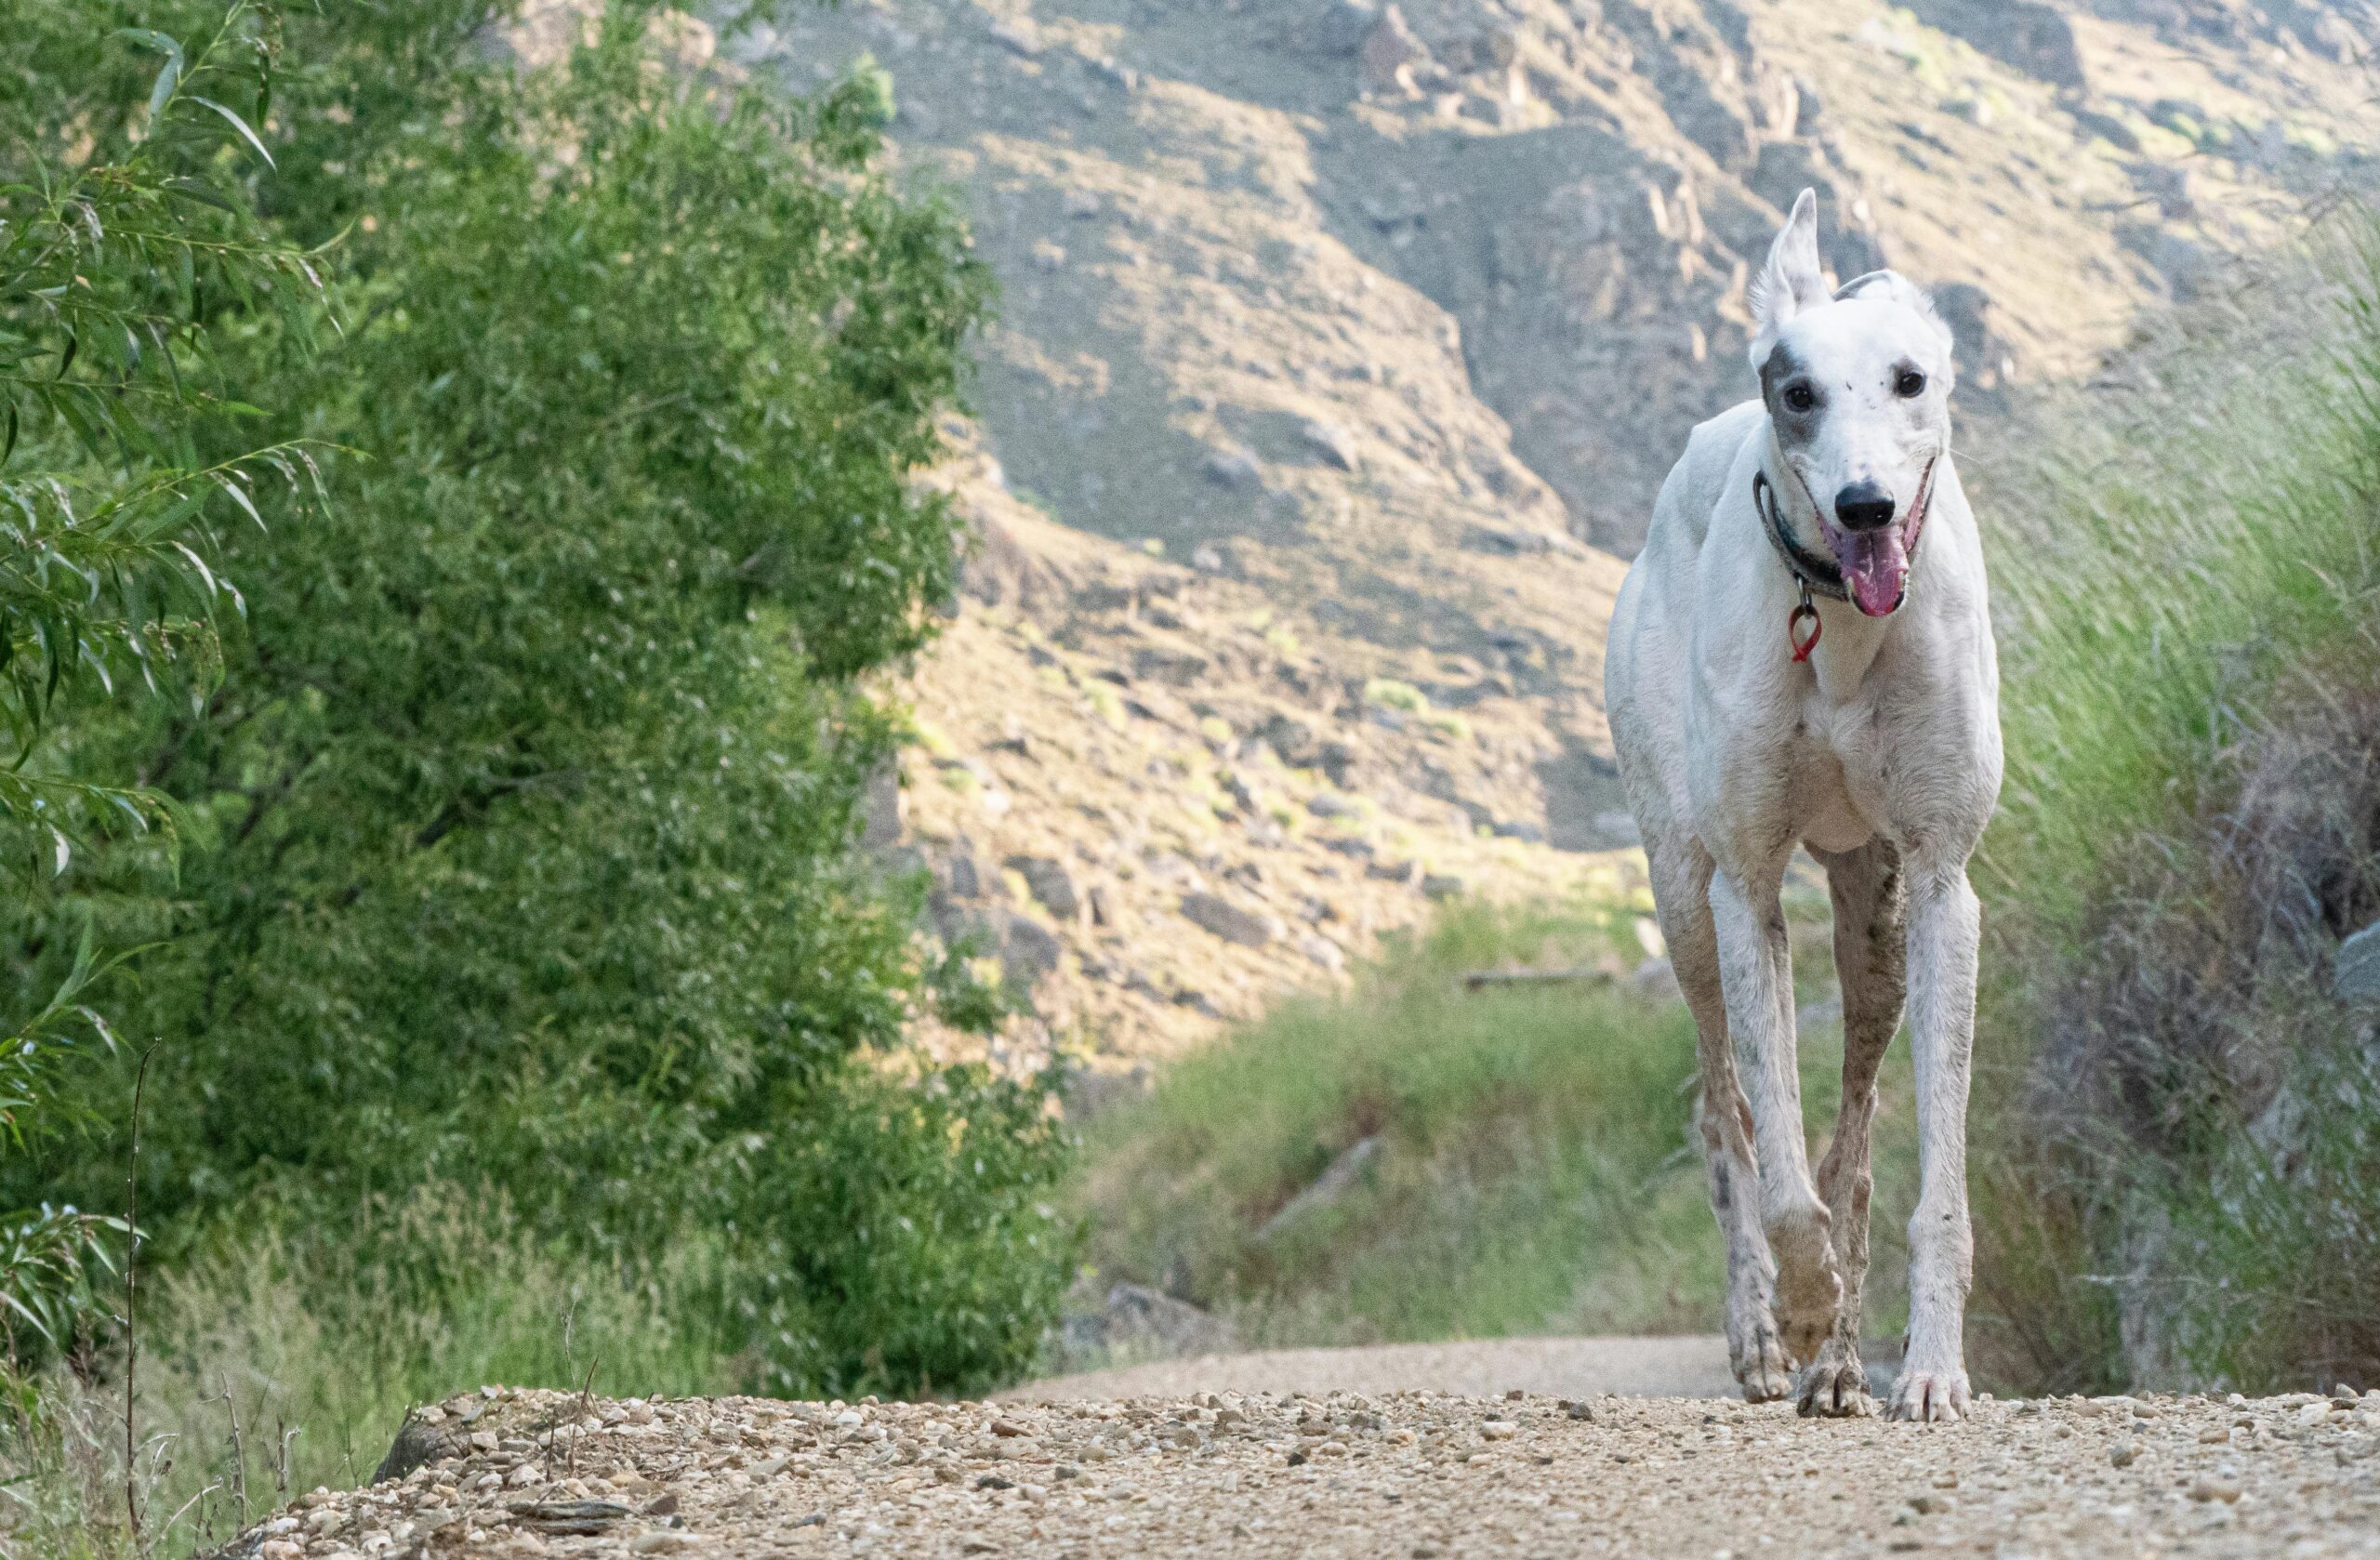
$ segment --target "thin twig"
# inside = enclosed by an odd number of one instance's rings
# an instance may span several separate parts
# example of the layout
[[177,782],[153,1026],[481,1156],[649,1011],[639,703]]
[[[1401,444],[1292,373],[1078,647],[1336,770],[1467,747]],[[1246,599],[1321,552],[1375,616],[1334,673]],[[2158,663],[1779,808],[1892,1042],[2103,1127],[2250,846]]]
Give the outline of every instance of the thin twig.
[[137,1473],[135,1383],[138,1354],[137,1304],[138,1249],[140,1238],[137,1217],[139,1134],[147,1069],[157,1045],[153,1042],[143,1053],[138,1069],[132,1104],[127,1188],[126,1291],[126,1372],[124,1412],[125,1448],[124,1494],[130,1532],[137,1552],[139,1544],[141,1522],[136,1489]]
[[[599,1354],[591,1357],[583,1380],[578,1407],[579,1410],[578,1419],[582,1420],[591,1413],[591,1382],[600,1361]],[[575,1477],[575,1455],[581,1433],[579,1424],[575,1421],[572,1425],[567,1463],[567,1470],[570,1476]]]

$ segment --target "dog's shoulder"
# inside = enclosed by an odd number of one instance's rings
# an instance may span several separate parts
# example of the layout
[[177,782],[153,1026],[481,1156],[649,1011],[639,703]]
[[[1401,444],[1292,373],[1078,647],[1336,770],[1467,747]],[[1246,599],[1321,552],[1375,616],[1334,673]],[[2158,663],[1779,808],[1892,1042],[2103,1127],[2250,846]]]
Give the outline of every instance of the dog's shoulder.
[[1699,546],[1744,448],[1765,424],[1765,409],[1760,401],[1751,399],[1698,425],[1689,436],[1686,449],[1665,481],[1656,507],[1655,527],[1682,526],[1694,545]]

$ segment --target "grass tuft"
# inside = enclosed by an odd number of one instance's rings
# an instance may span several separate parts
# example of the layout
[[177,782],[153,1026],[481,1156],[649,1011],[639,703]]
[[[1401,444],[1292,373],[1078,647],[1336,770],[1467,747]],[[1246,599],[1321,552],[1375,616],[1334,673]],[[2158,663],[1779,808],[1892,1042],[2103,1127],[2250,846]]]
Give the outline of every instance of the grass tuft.
[[[1230,1314],[1252,1342],[1338,1343],[1558,1332],[1653,1333],[1715,1329],[1724,1267],[1699,1155],[1687,1144],[1695,1083],[1693,1024],[1673,995],[1637,996],[1625,983],[1464,988],[1465,972],[1500,967],[1622,970],[1638,906],[1460,906],[1361,971],[1345,997],[1302,998],[1170,1069],[1151,1098],[1094,1121],[1087,1135],[1080,1197],[1091,1214],[1092,1259],[1104,1276],[1152,1283]],[[1885,1105],[1875,1293],[1887,1313],[1898,1302],[1892,1210],[1904,1210],[1906,1098]],[[1840,1027],[1820,1016],[1805,1038],[1805,1094],[1821,1146],[1839,1094]],[[1831,993],[1822,905],[1797,898],[1794,923],[1805,998]],[[1376,1148],[1336,1199],[1280,1217],[1329,1168],[1368,1139]]]

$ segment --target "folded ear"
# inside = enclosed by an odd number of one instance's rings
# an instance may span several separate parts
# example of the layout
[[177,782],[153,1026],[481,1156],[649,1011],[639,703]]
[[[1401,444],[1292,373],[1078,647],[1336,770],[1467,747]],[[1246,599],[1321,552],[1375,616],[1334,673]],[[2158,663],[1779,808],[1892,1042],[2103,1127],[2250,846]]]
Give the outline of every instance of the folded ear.
[[1885,270],[1869,272],[1844,284],[1833,295],[1837,300],[1866,297],[1889,299],[1914,312],[1937,334],[1942,343],[1946,363],[1950,362],[1955,348],[1953,334],[1937,311],[1929,294],[1908,278],[1894,271]]
[[1755,372],[1765,364],[1781,328],[1801,311],[1829,301],[1821,271],[1817,238],[1817,202],[1814,190],[1805,189],[1797,199],[1789,218],[1773,244],[1765,264],[1750,288],[1750,301],[1756,327],[1751,356]]

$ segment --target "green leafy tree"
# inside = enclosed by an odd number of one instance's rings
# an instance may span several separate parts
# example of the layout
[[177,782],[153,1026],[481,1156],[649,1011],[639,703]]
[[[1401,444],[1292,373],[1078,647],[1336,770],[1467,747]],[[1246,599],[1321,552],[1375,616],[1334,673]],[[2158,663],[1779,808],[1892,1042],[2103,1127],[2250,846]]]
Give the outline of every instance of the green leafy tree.
[[[594,44],[528,73],[488,46],[504,7],[417,1],[288,20],[255,192],[285,243],[333,246],[335,336],[244,309],[236,372],[274,385],[270,436],[324,445],[324,519],[293,524],[285,495],[256,493],[261,523],[225,533],[220,558],[249,601],[204,696],[175,708],[91,711],[75,740],[175,800],[179,868],[154,841],[120,841],[83,870],[78,905],[118,943],[154,944],[126,1020],[159,1037],[141,1202],[184,1239],[237,1216],[259,1189],[333,1229],[413,1187],[488,1186],[538,1229],[615,1261],[697,1229],[728,1241],[741,1276],[724,1295],[760,1376],[779,1386],[978,1385],[1021,1366],[1053,1314],[1068,1242],[1047,1201],[1063,1153],[1038,1091],[961,1069],[914,1081],[894,1062],[915,1014],[982,1020],[986,998],[917,937],[914,896],[855,853],[854,800],[892,737],[862,680],[922,645],[956,564],[955,517],[919,484],[987,300],[985,276],[945,206],[895,191],[879,167],[881,85],[868,78],[795,104],[662,67],[640,5],[615,5]],[[47,1184],[89,1193],[121,1170],[74,1150],[46,1159]],[[226,415],[199,444],[229,447],[247,425]],[[125,1089],[122,1066],[90,1075],[93,1102]],[[60,955],[24,960],[30,985]]]
[[[104,8],[26,1],[0,12],[0,48],[15,79],[0,97],[0,718],[12,749],[0,771],[0,854],[12,900],[33,910],[32,953],[56,945],[47,978],[20,987],[0,1062],[0,1147],[20,1155],[34,1139],[76,1125],[76,1097],[60,1094],[60,1070],[77,1047],[112,1038],[86,997],[119,958],[97,951],[86,918],[59,905],[60,881],[83,840],[173,833],[174,810],[120,766],[58,734],[56,717],[73,699],[188,685],[214,666],[216,613],[240,596],[207,562],[217,524],[256,514],[259,477],[291,490],[309,457],[300,439],[258,446],[200,439],[207,424],[254,416],[218,364],[214,328],[223,308],[275,311],[293,344],[306,338],[316,281],[304,255],[267,231],[247,199],[245,169],[266,157],[252,124],[223,99],[260,105],[269,88],[273,18],[244,0],[185,38],[110,22]],[[0,1319],[15,1361],[21,1327],[50,1346],[66,1337],[113,1221],[47,1203],[0,1216]],[[94,88],[79,95],[44,89],[68,74]]]

